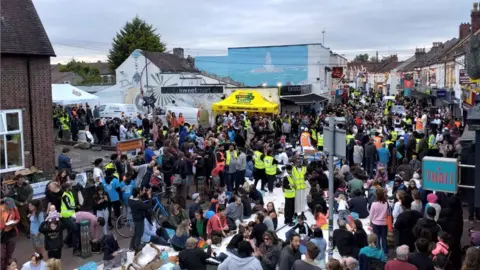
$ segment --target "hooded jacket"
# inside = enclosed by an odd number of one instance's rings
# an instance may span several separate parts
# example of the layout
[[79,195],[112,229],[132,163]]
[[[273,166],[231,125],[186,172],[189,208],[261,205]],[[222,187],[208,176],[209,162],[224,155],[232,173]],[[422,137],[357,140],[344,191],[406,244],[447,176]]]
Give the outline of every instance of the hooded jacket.
[[45,238],[45,247],[47,251],[62,249],[63,245],[63,229],[60,222],[58,224],[55,230],[52,230],[49,225],[49,223],[43,222],[40,224],[39,231],[40,233],[44,234]]
[[282,250],[279,262],[279,270],[290,270],[296,260],[300,260],[301,258],[301,254],[299,250],[294,251],[291,246],[292,245],[287,245]]
[[440,232],[441,228],[438,224],[434,219],[424,218],[420,218],[413,229],[413,232],[416,238],[424,237],[423,232],[427,231],[431,233],[431,239],[427,239],[430,241],[436,241],[438,237],[438,233]]
[[270,270],[275,270],[280,258],[281,250],[282,250],[280,245],[279,244],[272,246],[267,246],[263,244],[261,245],[265,248],[265,252],[264,252],[262,257],[258,258],[262,265],[263,269]]
[[108,260],[112,260],[114,258],[113,253],[119,250],[120,250],[119,246],[117,241],[112,234],[110,234],[105,237],[105,244],[103,249],[104,253],[104,255],[103,260],[108,261]]
[[251,256],[249,257],[240,257],[236,255],[232,254],[231,256],[228,256],[226,260],[221,263],[218,267],[218,270],[243,269],[241,270],[262,270],[262,267],[260,261],[256,258]]

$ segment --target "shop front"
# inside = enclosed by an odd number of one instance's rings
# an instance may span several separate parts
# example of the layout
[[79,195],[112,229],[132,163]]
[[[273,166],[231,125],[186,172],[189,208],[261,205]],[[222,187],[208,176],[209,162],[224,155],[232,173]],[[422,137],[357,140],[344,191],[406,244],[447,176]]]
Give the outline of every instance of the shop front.
[[462,88],[462,101],[463,119],[465,124],[468,116],[468,112],[474,105],[475,107],[475,100],[477,95],[480,95],[480,91],[472,89],[468,88]]
[[316,94],[312,92],[312,85],[291,85],[280,87],[280,97],[282,108],[282,113],[291,112],[296,112],[309,113],[313,110],[320,111],[324,106],[324,104],[328,102],[327,98]]

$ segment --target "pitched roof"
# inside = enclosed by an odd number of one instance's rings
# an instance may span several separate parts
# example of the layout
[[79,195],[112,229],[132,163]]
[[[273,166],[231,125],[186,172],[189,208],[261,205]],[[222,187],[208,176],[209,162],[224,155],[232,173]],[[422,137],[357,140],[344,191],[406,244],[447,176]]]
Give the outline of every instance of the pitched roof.
[[31,0],[24,0],[20,1],[16,0],[0,0],[0,7],[1,41],[0,50],[2,54],[15,54],[32,55],[55,56],[55,53],[48,37],[41,21]]
[[458,39],[456,38],[452,38],[440,46],[435,49],[433,48],[427,53],[425,66],[429,66],[438,63],[443,53],[447,51],[458,43]]
[[141,53],[154,64],[163,72],[170,72],[174,73],[185,72],[193,72],[197,73],[200,71],[188,63],[186,59],[182,59],[173,54],[166,53],[154,52],[142,51]]
[[351,62],[347,63],[347,68],[350,69],[356,69],[361,70],[365,69],[365,71],[369,72],[373,72],[379,65],[381,63],[376,62],[372,62],[368,61],[369,62]]
[[[445,51],[439,58],[439,60],[445,62],[449,61],[454,60],[456,56],[466,53],[468,44],[472,33],[468,35],[468,36],[461,40],[458,40],[454,45],[450,47],[450,49]],[[472,35],[476,35],[480,34],[480,30],[478,30]]]
[[110,75],[116,73],[111,71],[110,72],[109,63],[105,62],[98,61],[98,62],[87,63],[87,64],[89,67],[98,69],[100,73],[100,75]]

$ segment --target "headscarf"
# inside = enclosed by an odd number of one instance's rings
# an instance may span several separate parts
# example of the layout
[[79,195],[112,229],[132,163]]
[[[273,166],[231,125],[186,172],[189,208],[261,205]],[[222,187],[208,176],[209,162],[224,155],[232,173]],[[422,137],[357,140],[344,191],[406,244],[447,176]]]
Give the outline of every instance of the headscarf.
[[9,197],[8,197],[4,199],[4,201],[5,205],[9,208],[7,209],[14,209],[15,207],[15,203],[13,199]]
[[104,258],[103,259],[107,261],[113,259],[113,252],[117,251],[120,249],[118,243],[115,238],[112,234],[108,234],[105,238],[104,254]]

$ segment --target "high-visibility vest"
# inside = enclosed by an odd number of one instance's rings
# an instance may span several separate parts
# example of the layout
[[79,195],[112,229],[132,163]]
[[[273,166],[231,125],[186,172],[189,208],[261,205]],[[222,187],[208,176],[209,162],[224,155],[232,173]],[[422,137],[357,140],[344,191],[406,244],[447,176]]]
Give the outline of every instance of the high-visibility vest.
[[264,157],[265,173],[268,175],[276,175],[276,171],[277,171],[276,165],[273,164],[274,158],[270,156],[266,156]]
[[385,144],[387,148],[392,144],[393,144],[393,142],[389,140],[388,139],[385,143]]
[[294,167],[292,171],[293,180],[295,187],[296,190],[302,190],[306,188],[305,179],[304,179],[306,172],[306,167],[301,167],[303,168],[299,171],[298,172],[297,167]]
[[312,129],[310,132],[312,134],[311,136],[316,142],[317,140],[317,135],[315,131],[315,130]]
[[68,197],[68,200],[73,207],[75,207],[75,200],[73,195],[72,192],[64,192],[62,196],[61,203],[61,209],[60,216],[63,218],[69,218],[73,216],[75,212],[74,208],[73,210],[68,209],[68,208],[64,201],[64,197]]
[[317,136],[317,146],[322,146],[323,148],[323,134],[320,134],[320,131]]
[[382,144],[382,138],[379,136],[375,136],[374,139],[374,143],[377,149],[381,148]]
[[[224,164],[229,165],[230,165],[231,159],[231,153],[232,152],[228,151],[226,153],[226,163]],[[235,158],[238,158],[238,154],[236,150],[234,150],[233,153]]]
[[162,133],[165,137],[167,134],[167,130],[163,130]]
[[287,177],[290,187],[289,189],[285,189],[283,190],[285,198],[294,198],[295,196],[294,182],[292,178],[293,177],[288,176]]
[[346,143],[349,144],[351,140],[354,140],[354,136],[352,135],[346,135],[345,139],[346,137]]
[[308,132],[303,132],[301,135],[301,143],[302,147],[311,147],[309,140],[310,136]]
[[430,149],[437,149],[436,136],[432,134],[429,136],[429,140],[428,147]]
[[261,160],[262,153],[259,151],[255,151],[254,154],[254,167],[257,169],[265,169],[265,164],[263,160]]
[[222,128],[222,125],[218,125],[217,130],[217,132],[220,132]]
[[405,124],[410,125],[412,124],[412,119],[408,118],[406,119],[405,120]]
[[417,138],[416,141],[416,151],[418,154],[419,149],[419,145],[420,139]]
[[[217,167],[222,166],[226,165],[225,164],[225,160],[224,155],[221,151],[216,152],[219,154],[220,154],[220,160],[216,160],[216,165]],[[216,158],[216,155],[215,156]]]
[[119,174],[118,174],[116,165],[112,162],[108,162],[110,163],[107,163],[104,167],[105,172],[106,170],[111,169],[115,170],[115,173],[114,171],[113,176],[117,178],[118,180],[119,178]]
[[60,121],[62,129],[63,130],[67,131],[70,130],[69,122],[69,118],[67,117],[60,117]]
[[421,119],[422,118],[416,118],[416,126],[415,124],[416,130],[422,131],[423,129],[423,123]]
[[250,123],[250,120],[246,119],[244,122],[244,128],[247,129]]
[[398,133],[395,131],[391,131],[390,134],[392,138],[393,141],[396,141],[398,136]]

